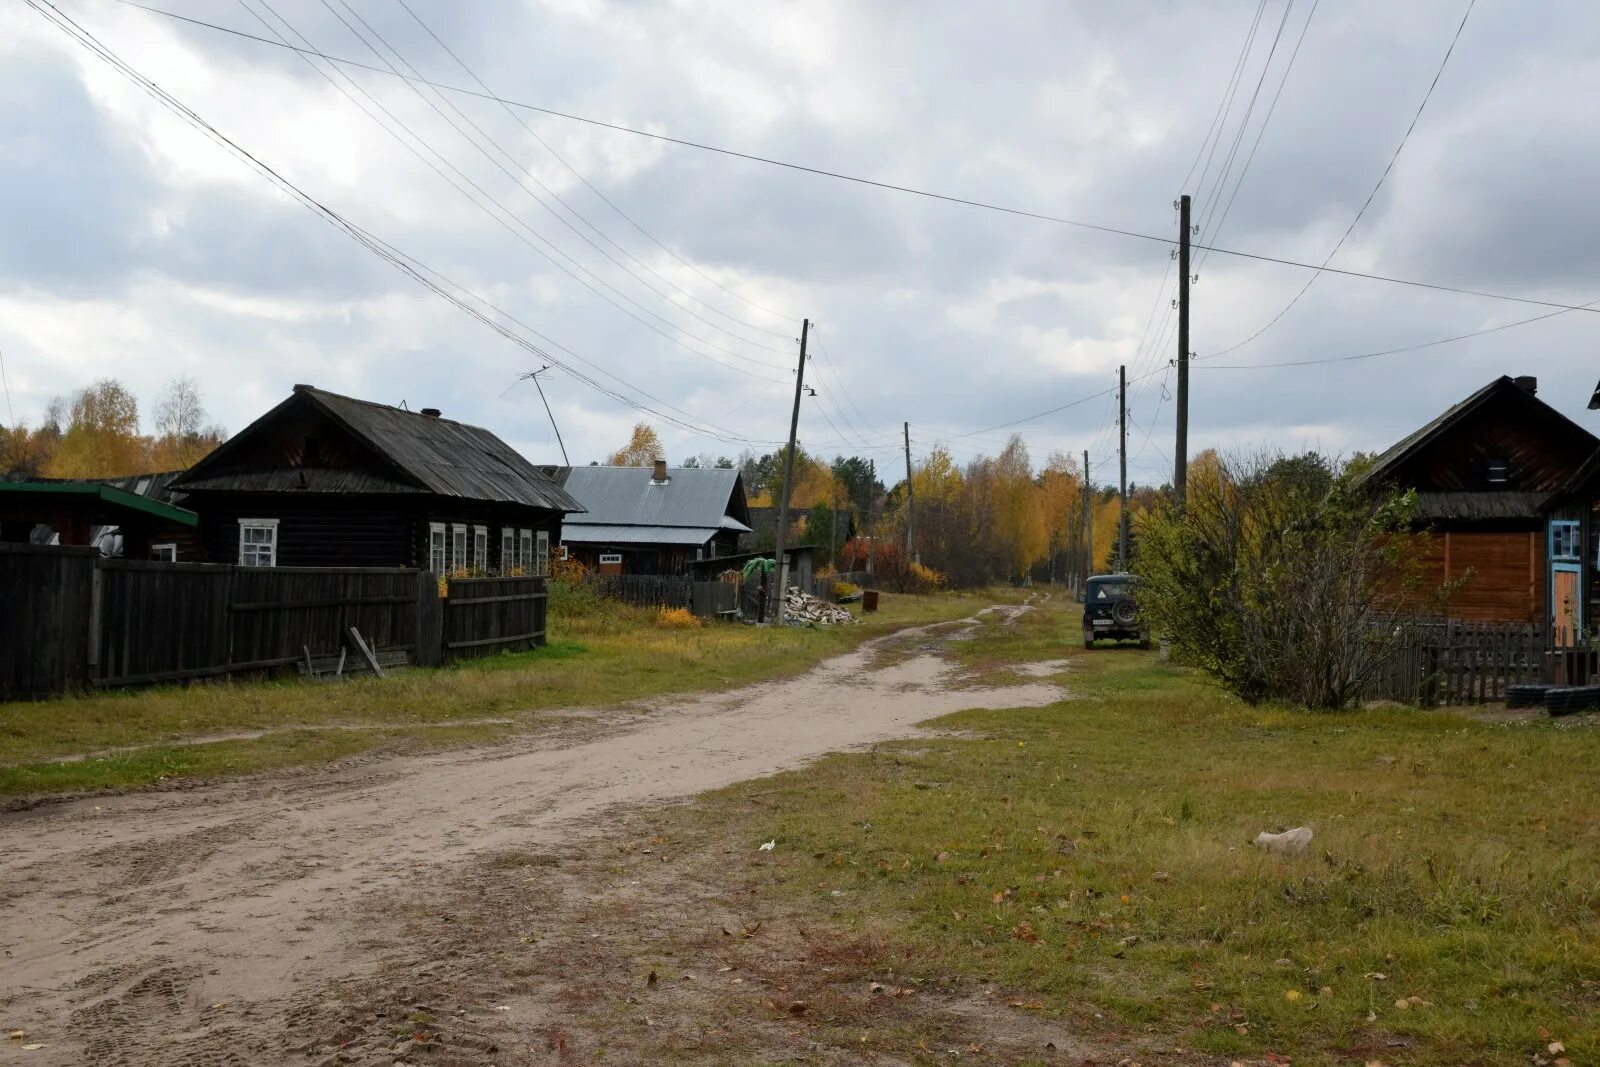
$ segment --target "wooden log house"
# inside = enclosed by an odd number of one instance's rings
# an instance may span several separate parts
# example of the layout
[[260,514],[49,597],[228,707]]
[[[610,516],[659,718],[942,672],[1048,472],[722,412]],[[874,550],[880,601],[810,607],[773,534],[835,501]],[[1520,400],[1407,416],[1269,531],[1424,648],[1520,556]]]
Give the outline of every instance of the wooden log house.
[[417,567],[438,574],[546,574],[551,546],[559,543],[563,516],[584,510],[568,493],[489,430],[441,417],[438,409],[409,410],[352,398],[301,384],[287,398],[171,482],[170,489],[183,495],[184,506],[198,513],[202,559],[253,566]]
[[1459,619],[1551,624],[1558,639],[1580,633],[1587,623],[1600,621],[1600,574],[1596,573],[1595,507],[1600,488],[1600,439],[1538,398],[1536,378],[1500,376],[1378,456],[1365,480],[1370,484],[1417,491],[1416,524],[1429,531],[1422,578],[1430,589],[1450,580],[1465,580],[1445,606],[1446,615]]

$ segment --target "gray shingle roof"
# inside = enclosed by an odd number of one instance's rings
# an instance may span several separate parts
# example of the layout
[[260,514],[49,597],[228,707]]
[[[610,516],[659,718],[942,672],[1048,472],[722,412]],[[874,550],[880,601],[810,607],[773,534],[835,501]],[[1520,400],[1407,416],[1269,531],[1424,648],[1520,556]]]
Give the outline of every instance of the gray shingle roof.
[[586,510],[583,525],[638,526],[726,529],[748,532],[749,526],[740,518],[746,514],[742,480],[737,470],[709,468],[671,468],[665,484],[654,484],[650,467],[589,466],[558,469],[556,477],[566,491],[578,500]]
[[[477,501],[514,503],[572,513],[583,511],[582,505],[540,470],[486,428],[296,385],[294,394],[177,479],[173,487],[182,490],[214,489],[392,493],[403,490],[407,482],[424,492]],[[259,427],[268,427],[278,414],[300,404],[310,404],[366,443],[393,467],[394,478],[356,472],[306,472],[307,484],[300,483],[301,469],[286,471],[240,470],[228,466],[229,444],[247,437]]]

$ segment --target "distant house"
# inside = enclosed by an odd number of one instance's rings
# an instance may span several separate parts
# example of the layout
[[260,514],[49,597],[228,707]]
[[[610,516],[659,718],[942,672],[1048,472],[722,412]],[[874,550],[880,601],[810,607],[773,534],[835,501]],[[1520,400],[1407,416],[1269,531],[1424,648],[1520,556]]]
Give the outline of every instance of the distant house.
[[1504,621],[1554,622],[1558,629],[1574,630],[1599,614],[1584,604],[1600,594],[1595,555],[1595,483],[1600,480],[1600,439],[1538,398],[1535,377],[1499,377],[1379,455],[1366,477],[1368,483],[1417,490],[1417,522],[1433,531],[1426,576],[1431,584],[1470,576],[1448,605],[1449,614],[1457,618]]
[[104,555],[143,559],[177,559],[181,547],[191,554],[197,543],[198,516],[166,489],[177,471],[103,480],[55,479],[0,480],[0,541],[97,547]]
[[566,524],[561,539],[569,556],[602,573],[681,574],[692,561],[731,555],[737,552],[741,536],[750,534],[749,516],[742,476],[738,470],[714,468],[670,468],[659,459],[652,468],[611,466],[550,468],[553,478],[586,510],[580,521]]
[[297,384],[290,396],[169,483],[168,490],[182,493],[184,506],[198,513],[200,555],[207,560],[257,566],[419,567],[435,572],[503,573],[518,569],[543,574],[552,544],[558,543],[563,517],[583,507],[546,475],[487,429],[443,418],[436,408],[413,412]]

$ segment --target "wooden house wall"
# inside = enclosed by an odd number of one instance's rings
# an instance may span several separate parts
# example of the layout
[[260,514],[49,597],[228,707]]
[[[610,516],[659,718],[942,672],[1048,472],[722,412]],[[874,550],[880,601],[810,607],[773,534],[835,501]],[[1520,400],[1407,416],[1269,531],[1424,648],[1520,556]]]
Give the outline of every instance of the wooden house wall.
[[[1422,448],[1388,479],[1395,483],[1427,492],[1483,491],[1552,492],[1559,490],[1592,448],[1592,439],[1583,440],[1580,430],[1555,425],[1531,406],[1487,404]],[[1494,484],[1487,479],[1490,459],[1509,460],[1508,481]]]
[[1546,547],[1543,531],[1531,529],[1478,529],[1434,530],[1418,547],[1420,594],[1430,592],[1448,580],[1467,579],[1443,606],[1443,613],[1453,618],[1486,621],[1542,621],[1546,613],[1547,582]]
[[[712,548],[716,556],[731,555],[737,553],[739,534],[735,531],[719,531],[711,540],[707,549],[677,544],[638,544],[607,546],[596,543],[568,544],[569,558],[576,560],[592,571],[609,574],[681,575],[688,572],[690,563],[700,558],[712,558]],[[598,557],[603,553],[617,553],[623,556],[623,564],[600,566]]]

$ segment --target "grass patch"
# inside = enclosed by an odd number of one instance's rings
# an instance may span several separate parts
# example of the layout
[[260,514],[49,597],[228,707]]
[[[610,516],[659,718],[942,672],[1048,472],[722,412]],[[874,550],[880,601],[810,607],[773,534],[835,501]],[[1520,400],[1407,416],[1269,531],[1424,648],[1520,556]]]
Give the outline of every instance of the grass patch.
[[[372,748],[464,743],[507,732],[504,725],[471,723],[488,717],[509,718],[524,728],[537,724],[539,709],[610,705],[631,699],[738,685],[763,678],[794,674],[869,637],[894,629],[968,614],[990,600],[973,595],[903,596],[884,593],[880,611],[860,626],[822,629],[775,628],[720,624],[683,631],[656,627],[656,612],[609,603],[576,603],[570,616],[552,620],[553,641],[544,649],[483,658],[442,670],[414,669],[339,683],[312,683],[294,677],[267,681],[229,681],[90,693],[45,702],[0,704],[0,795],[141,786],[169,779],[235,774],[341,759]],[[264,737],[238,738],[227,735],[272,730]]]
[[[1292,1054],[1295,1064],[1365,1062],[1447,1064],[1553,1060],[1600,1062],[1600,805],[1594,786],[1600,731],[1542,720],[1495,724],[1448,712],[1393,710],[1331,714],[1246,706],[1146,652],[1071,650],[1077,606],[1057,604],[954,644],[952,654],[978,666],[1071,655],[1073,699],[1049,708],[956,714],[939,722],[983,739],[926,739],[828,759],[810,769],[716,794],[689,818],[745,827],[750,844],[776,838],[776,851],[750,855],[744,876],[756,889],[805,906],[836,942],[865,947],[858,960],[831,961],[842,981],[900,975],[936,990],[975,980],[1000,986],[1009,1010],[1070,1023],[1076,1032],[1155,1057],[1177,1049],[1229,1058]],[[1258,831],[1312,826],[1313,848],[1303,857],[1270,856],[1248,844]]]

